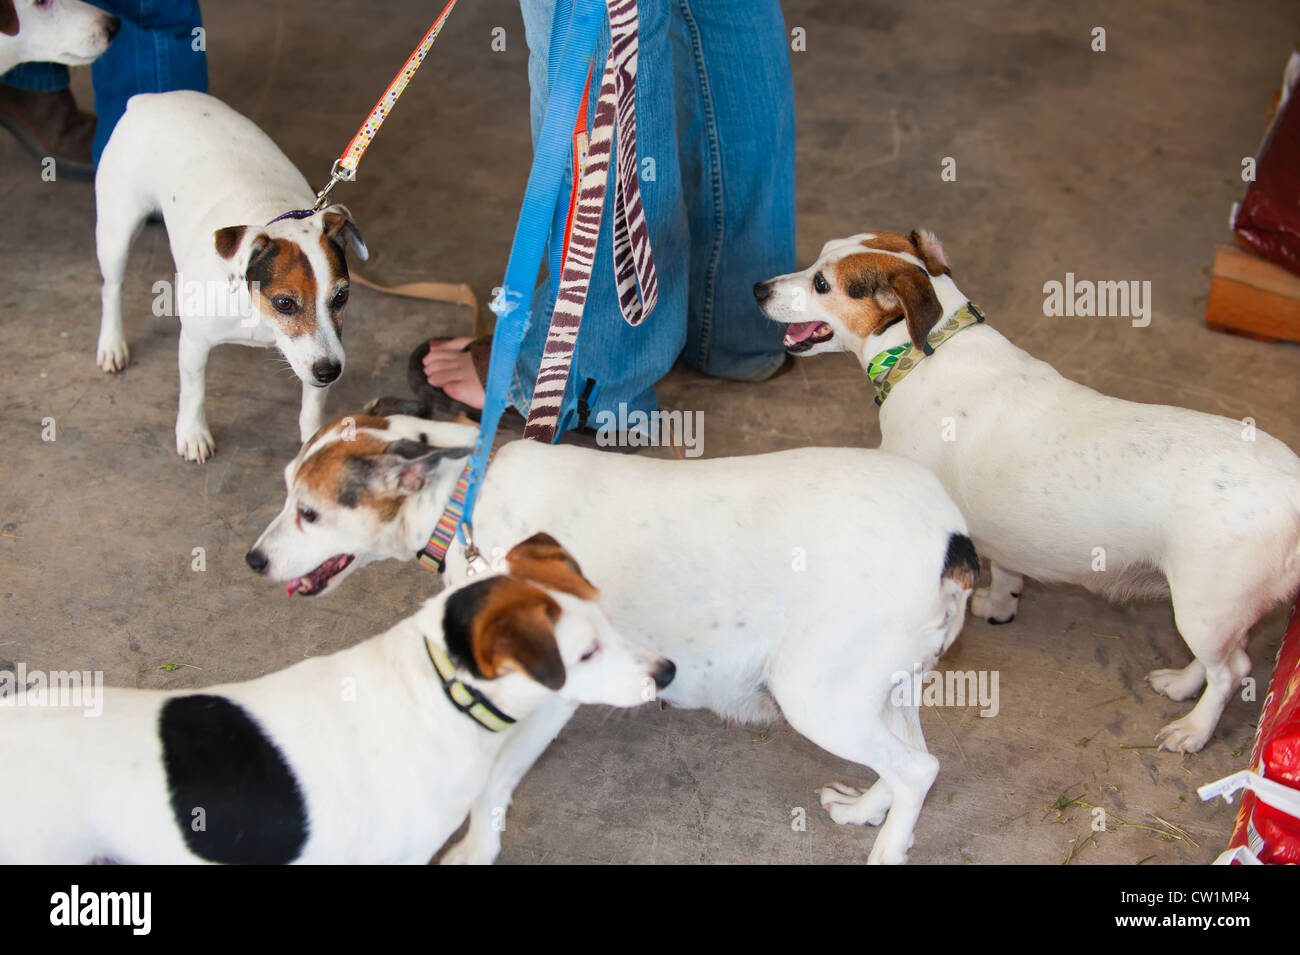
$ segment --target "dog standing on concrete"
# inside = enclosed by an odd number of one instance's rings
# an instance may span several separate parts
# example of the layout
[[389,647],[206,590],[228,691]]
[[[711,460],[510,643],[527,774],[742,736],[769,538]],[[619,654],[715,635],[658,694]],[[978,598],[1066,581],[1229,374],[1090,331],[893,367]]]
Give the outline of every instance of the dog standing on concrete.
[[1186,700],[1205,689],[1192,712],[1158,731],[1160,746],[1181,753],[1200,751],[1212,734],[1229,699],[1252,668],[1246,651],[1247,631],[1263,614],[1300,588],[1300,459],[1283,443],[1238,421],[1173,407],[1120,401],[1069,380],[992,329],[955,284],[941,245],[931,234],[917,231],[908,236],[871,232],[829,242],[809,269],[758,283],[754,293],[767,317],[787,324],[786,349],[803,356],[833,351],[853,352],[878,388],[883,449],[904,455],[934,470],[966,516],[978,550],[992,561],[992,585],[975,593],[971,612],[1001,624],[1014,618],[1026,575],[1041,581],[1075,583],[1115,601],[1137,596],[1172,596],[1176,626],[1195,658],[1186,668],[1155,670],[1146,677],[1152,688],[1174,700]]
[[310,209],[316,197],[304,177],[257,126],[212,96],[190,91],[134,95],[105,148],[96,176],[98,258],[103,277],[102,316],[96,361],[107,373],[121,370],[129,362],[121,315],[121,283],[130,245],[149,214],[159,212],[164,218],[177,271],[174,299],[181,326],[179,346],[180,392],[175,448],[187,460],[204,462],[216,449],[205,415],[205,371],[209,350],[223,343],[278,348],[302,384],[299,438],[304,441],[320,427],[327,388],[343,372],[344,353],[340,338],[349,285],[345,246],[366,260],[368,252],[347,208],[336,204],[307,217],[282,217],[288,211]]
[[[669,461],[521,440],[502,446],[486,473],[474,519],[475,540],[490,559],[496,546],[547,526],[595,566],[618,630],[675,662],[677,677],[661,697],[676,707],[706,707],[729,719],[765,723],[783,715],[794,728],[825,750],[875,769],[880,778],[868,791],[833,783],[820,792],[835,822],[883,824],[867,860],[874,863],[905,862],[918,814],[940,766],[924,745],[916,702],[904,706],[890,696],[905,676],[930,669],[958,635],[979,567],[962,518],[933,475],[904,458],[860,449],[813,448],[732,458]],[[249,566],[300,596],[331,592],[360,565],[383,559],[411,560],[429,540],[464,466],[477,429],[403,414],[369,414],[335,421],[312,438],[286,468],[287,502],[248,554]],[[535,714],[536,732],[502,756],[496,774],[509,782],[536,759],[542,747],[570,717],[573,708],[558,704]],[[492,798],[475,803],[469,832],[457,851],[480,862],[495,858],[500,841],[491,824]],[[445,567],[450,587],[466,579],[465,551],[453,545]],[[371,411],[403,410],[414,402],[381,403]]]
[[106,50],[119,26],[118,18],[79,0],[0,0],[0,74],[23,62],[54,62],[70,65],[84,65],[92,62]]
[[[108,689],[97,717],[44,700],[0,699],[0,752],[23,770],[0,787],[0,862],[83,863],[97,858],[136,863],[426,863],[463,821],[472,804],[488,791],[499,816],[527,765],[505,779],[495,773],[502,753],[536,731],[531,714],[557,706],[571,713],[581,702],[635,707],[673,679],[672,663],[626,640],[612,627],[577,564],[550,536],[539,534],[514,547],[505,558],[507,574],[487,576],[433,598],[419,612],[360,645],[247,682],[192,691]],[[467,861],[453,850],[443,862]],[[551,737],[528,742],[543,749]]]

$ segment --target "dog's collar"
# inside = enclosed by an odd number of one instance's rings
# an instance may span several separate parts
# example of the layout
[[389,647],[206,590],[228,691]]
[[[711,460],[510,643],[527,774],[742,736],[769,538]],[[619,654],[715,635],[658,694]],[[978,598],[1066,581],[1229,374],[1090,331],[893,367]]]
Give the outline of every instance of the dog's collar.
[[945,322],[933,329],[927,337],[924,355],[914,355],[915,347],[909,342],[880,352],[871,359],[867,370],[868,376],[876,391],[875,403],[881,405],[893,389],[924,357],[953,336],[972,325],[984,322],[985,316],[975,304],[969,301]]
[[498,708],[479,690],[463,682],[456,674],[456,670],[446,653],[426,635],[424,639],[429,657],[439,677],[446,696],[457,709],[486,729],[492,732],[501,732],[517,722]]
[[[466,464],[456,484],[452,494],[427,543],[416,555],[417,560],[428,569],[439,574],[443,572],[447,552],[461,522],[469,481],[471,462]],[[488,456],[489,463],[495,454],[495,448]]]
[[270,220],[266,225],[268,226],[278,221],[286,219],[302,219],[310,217],[315,214],[317,210],[313,209],[302,209],[300,210],[292,210],[284,213]]

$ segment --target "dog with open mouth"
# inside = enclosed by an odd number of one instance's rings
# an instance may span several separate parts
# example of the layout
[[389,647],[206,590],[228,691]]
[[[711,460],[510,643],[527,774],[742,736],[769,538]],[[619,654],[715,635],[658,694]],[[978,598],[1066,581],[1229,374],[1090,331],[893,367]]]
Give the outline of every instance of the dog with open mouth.
[[1285,444],[1242,422],[1179,408],[1119,400],[1075,383],[1017,347],[984,321],[984,314],[957,288],[940,242],[929,232],[915,231],[908,236],[880,231],[829,241],[808,269],[759,282],[753,292],[766,317],[787,325],[786,348],[801,357],[844,350],[857,356],[877,392],[883,450],[906,456],[935,472],[966,515],[977,549],[992,562],[992,582],[972,597],[972,612],[997,624],[1013,620],[1026,576],[1048,583],[1073,583],[1118,602],[1138,596],[1172,596],[1176,626],[1195,659],[1183,669],[1157,669],[1146,677],[1152,688],[1176,701],[1202,694],[1193,711],[1157,732],[1160,747],[1182,753],[1199,751],[1210,738],[1230,697],[1252,670],[1246,650],[1247,632],[1263,614],[1300,589],[1300,460]]
[[[616,628],[676,663],[676,678],[660,697],[674,706],[710,708],[727,719],[765,723],[783,715],[797,731],[832,753],[873,768],[881,777],[870,789],[832,783],[819,792],[835,822],[883,824],[867,859],[873,863],[905,862],[917,816],[940,767],[925,746],[916,705],[899,705],[892,693],[901,676],[931,669],[958,634],[979,567],[963,518],[931,473],[900,457],[859,449],[809,448],[746,457],[673,461],[521,440],[500,447],[482,483],[474,524],[475,541],[490,562],[500,559],[499,544],[549,527],[595,567]],[[425,420],[413,402],[381,401],[364,414],[335,421],[309,440],[285,469],[286,504],[246,555],[250,567],[301,597],[333,592],[358,568],[376,560],[411,560],[425,547],[452,495],[478,433],[472,426]],[[568,719],[572,708],[557,706],[530,717],[539,724],[508,765],[528,766]],[[453,542],[444,567],[450,587],[466,577],[465,549]],[[479,801],[468,841],[487,826],[493,803]],[[466,855],[487,860],[492,845],[465,845]]]
[[253,681],[190,691],[104,689],[99,715],[91,716],[30,690],[0,700],[0,751],[25,769],[0,787],[0,863],[74,864],[100,860],[144,864],[427,863],[480,802],[495,807],[499,818],[475,816],[468,838],[444,854],[443,863],[491,861],[500,845],[499,815],[530,764],[511,761],[510,753],[544,748],[555,734],[539,739],[534,714],[591,703],[630,708],[650,700],[673,679],[673,662],[624,638],[609,622],[596,592],[573,557],[551,536],[537,533],[505,554],[503,571],[444,592],[386,632],[347,650],[309,660]]

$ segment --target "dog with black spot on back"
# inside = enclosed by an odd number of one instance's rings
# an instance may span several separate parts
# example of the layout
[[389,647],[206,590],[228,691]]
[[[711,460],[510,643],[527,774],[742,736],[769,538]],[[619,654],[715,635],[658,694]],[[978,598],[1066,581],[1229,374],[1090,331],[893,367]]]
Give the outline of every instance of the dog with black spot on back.
[[321,426],[327,389],[343,372],[342,319],[349,294],[348,247],[363,260],[369,255],[348,208],[336,203],[308,216],[283,217],[285,213],[311,209],[317,199],[308,182],[264,132],[217,98],[190,90],[132,96],[105,149],[96,174],[97,252],[103,278],[101,323],[96,362],[106,372],[121,372],[130,360],[121,311],[121,286],[130,246],[149,215],[160,212],[165,223],[177,272],[171,294],[155,298],[155,309],[172,301],[181,325],[179,347],[180,394],[175,450],[187,460],[203,462],[216,451],[205,414],[206,368],[209,351],[219,343],[278,348],[302,386],[299,437],[304,441]]
[[[428,863],[478,800],[488,799],[500,815],[532,761],[507,765],[511,748],[540,729],[529,716],[554,704],[571,710],[586,702],[627,708],[649,701],[674,678],[672,661],[626,639],[611,625],[581,567],[552,537],[539,533],[510,549],[503,570],[438,595],[386,632],[347,650],[309,660],[252,681],[191,691],[106,689],[95,716],[30,691],[0,699],[0,751],[15,768],[0,792],[0,863],[76,864],[98,859],[126,863]],[[453,847],[443,862],[473,862]],[[548,745],[553,734],[528,742],[528,748]]]

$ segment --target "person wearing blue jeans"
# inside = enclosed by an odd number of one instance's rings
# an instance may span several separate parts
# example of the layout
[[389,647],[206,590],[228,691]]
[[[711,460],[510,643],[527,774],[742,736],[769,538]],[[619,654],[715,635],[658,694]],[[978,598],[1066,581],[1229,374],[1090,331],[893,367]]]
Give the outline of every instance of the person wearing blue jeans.
[[97,118],[78,109],[70,91],[68,67],[52,63],[22,63],[0,76],[0,121],[38,158],[53,156],[61,173],[88,178],[93,175],[94,167],[129,98],[136,93],[188,89],[207,91],[207,71],[198,0],[90,0],[93,4],[117,16],[121,24],[107,50],[91,65]]
[[[603,411],[652,411],[658,407],[654,386],[679,358],[711,376],[744,381],[763,381],[784,367],[783,328],[760,314],[751,291],[756,281],[794,270],[794,106],[787,34],[777,0],[639,0],[639,49],[636,97],[638,158],[642,171],[641,190],[659,284],[658,308],[640,325],[632,328],[622,319],[616,299],[611,250],[614,188],[608,190],[594,269],[558,430],[585,426]],[[539,285],[532,299],[532,321],[520,351],[509,403],[526,415],[553,308],[563,237],[553,231],[546,258],[550,280]],[[427,383],[471,408],[482,408],[485,362],[472,363],[467,338],[433,344],[422,361]],[[528,47],[532,137],[536,146],[548,100],[548,73],[552,56],[561,53],[550,44],[557,0],[521,0]],[[595,52],[593,86],[597,87],[610,42],[607,22]],[[596,93],[592,90],[588,122],[594,121]]]

